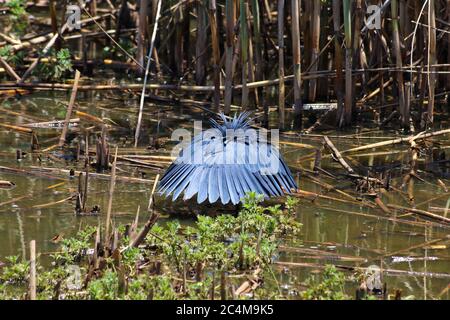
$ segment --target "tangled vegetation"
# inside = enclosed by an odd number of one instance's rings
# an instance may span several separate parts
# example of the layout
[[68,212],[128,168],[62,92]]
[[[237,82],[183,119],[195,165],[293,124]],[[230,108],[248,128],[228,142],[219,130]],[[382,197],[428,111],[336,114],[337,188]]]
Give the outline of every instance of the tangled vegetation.
[[[137,248],[129,247],[130,239],[126,236],[121,237],[119,246],[110,257],[105,257],[96,267],[92,269],[93,243],[96,233],[96,228],[91,226],[79,231],[75,237],[62,240],[60,250],[52,256],[52,268],[38,267],[37,294],[40,299],[206,299],[214,295],[231,298],[252,297],[254,289],[260,289],[256,294],[264,293],[264,278],[273,276],[270,264],[276,257],[278,244],[284,239],[297,236],[302,226],[296,219],[295,200],[289,199],[284,210],[279,205],[267,207],[261,205],[262,197],[252,193],[247,196],[238,216],[222,215],[215,218],[204,216],[199,216],[195,226],[183,226],[177,221],[171,221],[164,225],[155,225],[143,244]],[[0,283],[0,295],[7,299],[25,298],[29,267],[28,263],[20,261],[18,257],[10,257],[7,265],[1,270]],[[235,297],[236,288],[247,278],[252,278],[252,289]]]
[[307,281],[309,288],[303,292],[302,297],[307,300],[341,300],[348,299],[348,296],[345,295],[344,290],[345,279],[343,274],[337,271],[335,267],[331,265],[325,267],[324,273],[322,277],[322,281],[318,282],[314,277],[309,278]]

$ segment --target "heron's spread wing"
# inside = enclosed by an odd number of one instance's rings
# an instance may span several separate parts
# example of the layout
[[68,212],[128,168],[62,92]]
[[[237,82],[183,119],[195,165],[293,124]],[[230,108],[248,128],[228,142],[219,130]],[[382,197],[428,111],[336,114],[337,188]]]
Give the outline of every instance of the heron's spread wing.
[[212,124],[216,131],[211,134],[202,133],[194,138],[190,145],[183,149],[177,159],[166,172],[160,183],[159,190],[160,194],[167,196],[171,194],[174,201],[184,192],[183,200],[187,200],[197,195],[197,202],[201,203],[207,200],[212,204],[219,200],[224,204],[231,203],[238,204],[248,191],[254,191],[267,197],[280,196],[297,188],[296,184],[289,169],[276,148],[265,141],[254,139],[231,138],[227,136],[227,130],[245,130],[249,128],[250,117],[248,113],[243,113],[230,120],[222,114],[223,126],[212,119]]
[[[159,187],[160,193],[166,196],[173,195],[174,201],[184,192],[183,200],[188,200],[197,195],[197,202],[202,203],[207,200],[212,204],[220,200],[222,204],[232,203],[237,205],[248,191],[254,191],[267,197],[280,196],[297,188],[296,184],[288,167],[274,146],[256,141],[250,143],[244,140],[217,138],[206,139],[202,134],[194,138],[189,146],[182,151],[177,159],[169,168],[162,179]],[[272,165],[275,165],[275,170],[268,172]],[[237,125],[231,121],[230,126]],[[244,121],[243,119],[233,121]]]

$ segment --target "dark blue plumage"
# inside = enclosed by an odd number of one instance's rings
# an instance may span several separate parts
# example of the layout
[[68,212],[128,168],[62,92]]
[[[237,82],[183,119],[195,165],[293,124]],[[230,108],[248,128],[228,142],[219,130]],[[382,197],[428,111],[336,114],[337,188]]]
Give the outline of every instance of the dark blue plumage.
[[[187,200],[197,195],[197,202],[202,203],[207,200],[212,203],[219,201],[224,205],[229,203],[238,204],[248,191],[253,191],[263,195],[267,198],[274,196],[281,196],[298,188],[288,167],[275,147],[260,137],[256,137],[255,131],[250,130],[250,122],[249,113],[245,112],[229,120],[222,114],[221,118],[223,125],[212,119],[211,121],[213,128],[194,137],[190,145],[183,149],[177,158],[166,171],[159,185],[159,194],[166,196],[172,195],[174,201],[184,192],[183,200]],[[275,163],[277,170],[268,171]]]

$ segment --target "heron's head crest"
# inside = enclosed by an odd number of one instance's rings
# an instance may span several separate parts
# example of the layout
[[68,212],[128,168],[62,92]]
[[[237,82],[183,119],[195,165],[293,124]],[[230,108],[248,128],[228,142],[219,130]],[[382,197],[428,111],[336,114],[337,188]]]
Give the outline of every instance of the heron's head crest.
[[245,130],[249,128],[250,127],[250,123],[252,119],[250,118],[251,112],[245,111],[245,112],[238,114],[240,115],[236,114],[232,118],[227,116],[223,113],[218,114],[220,118],[223,122],[223,124],[219,124],[215,119],[211,119],[210,121],[213,127],[220,130],[220,131],[224,133],[228,130],[237,130],[241,129]]

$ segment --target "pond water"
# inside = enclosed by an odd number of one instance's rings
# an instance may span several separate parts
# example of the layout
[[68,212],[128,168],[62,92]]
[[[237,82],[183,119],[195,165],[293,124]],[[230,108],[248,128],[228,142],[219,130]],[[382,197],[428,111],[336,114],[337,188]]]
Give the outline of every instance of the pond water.
[[[383,279],[390,292],[401,288],[404,297],[412,295],[419,299],[449,298],[448,292],[441,294],[450,282],[450,241],[444,239],[431,245],[397,253],[392,258],[392,253],[448,236],[449,228],[416,220],[417,224],[400,223],[376,208],[371,208],[356,202],[327,199],[301,199],[298,209],[298,218],[303,225],[301,238],[295,244],[285,243],[274,267],[278,281],[287,292],[294,292],[305,279],[318,271],[323,264],[366,267],[377,265],[383,268],[398,271],[385,273]],[[101,214],[96,217],[75,217],[73,200],[52,204],[72,196],[78,187],[78,178],[71,178],[65,173],[39,171],[36,167],[83,170],[83,161],[77,162],[43,156],[39,157],[30,153],[30,134],[0,128],[0,166],[24,170],[21,174],[4,168],[0,170],[0,180],[9,180],[17,185],[11,189],[0,189],[0,262],[10,255],[28,256],[28,243],[36,239],[41,261],[44,265],[47,257],[59,247],[52,239],[56,236],[68,237],[87,224],[95,225],[104,223],[108,197],[109,180],[90,176],[87,207],[100,206]],[[94,93],[80,92],[77,99],[78,109],[116,124],[110,132],[109,143],[120,145],[120,155],[168,155],[174,144],[169,142],[170,128],[192,128],[194,119],[208,118],[208,114],[196,108],[147,103],[145,109],[141,148],[133,149],[134,128],[137,116],[137,98],[129,94],[119,94],[105,91]],[[29,123],[64,119],[68,93],[55,91],[28,94],[21,97],[1,97],[0,123],[20,126]],[[298,179],[300,189],[345,200],[337,191],[327,191],[309,178],[302,175],[312,167],[314,157],[304,160],[314,149],[292,144],[300,143],[321,149],[322,141],[320,136],[301,137],[287,134],[282,136],[281,150]],[[152,184],[127,182],[117,180],[113,203],[113,217],[115,225],[132,223],[138,207],[146,208]],[[392,183],[401,184],[401,166],[407,161],[407,147],[385,148],[381,154],[351,157],[351,163],[358,169],[370,167],[391,166],[397,168]],[[389,138],[396,138],[393,132],[368,131],[357,135],[353,132],[326,132],[340,150]],[[421,203],[442,194],[442,198],[432,201],[434,207],[445,207],[448,197],[435,180],[416,181],[414,188],[415,202]],[[321,168],[339,177],[335,180],[324,177],[320,179],[353,196],[359,197],[353,184],[342,176],[342,169],[324,154]],[[162,212],[161,222],[181,217],[184,223],[192,223],[194,216],[184,214],[189,208],[182,201],[175,204],[157,199],[156,208]],[[118,161],[118,176],[142,178],[153,180],[156,174],[164,171],[131,166],[127,162]],[[35,129],[42,149],[57,143],[61,131],[57,129]],[[386,203],[409,206],[405,198],[390,192],[382,197]],[[149,136],[158,133],[161,138],[162,148],[155,150],[148,149]],[[28,152],[20,162],[16,160],[16,149]],[[96,133],[90,133],[89,146],[95,147]],[[349,282],[348,293],[353,296],[357,285]],[[92,125],[83,121],[78,130],[83,130]],[[449,181],[443,178],[448,171],[444,168],[442,181],[449,187]],[[426,210],[431,204],[424,204],[420,207]],[[141,221],[147,218],[145,213],[140,214]]]

